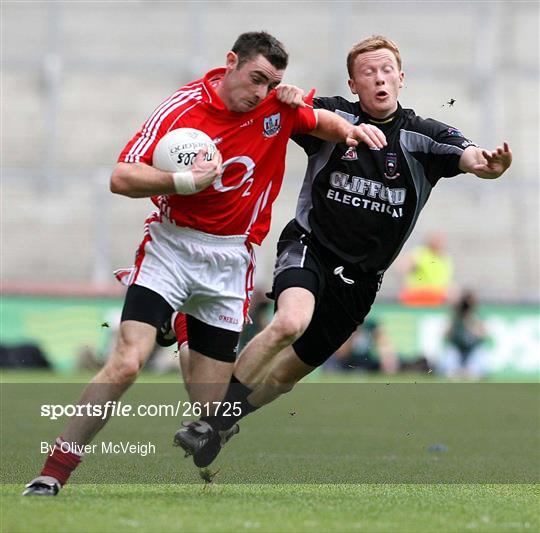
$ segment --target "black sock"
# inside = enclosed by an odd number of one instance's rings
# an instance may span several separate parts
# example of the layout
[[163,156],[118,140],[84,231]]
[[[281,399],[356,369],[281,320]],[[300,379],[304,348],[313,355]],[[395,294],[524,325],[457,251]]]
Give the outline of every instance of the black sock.
[[252,405],[247,398],[240,401],[237,400],[236,404],[232,403],[228,413],[221,416],[221,429],[224,430],[229,429],[240,420],[249,414],[258,409],[258,407]]
[[241,419],[258,408],[248,402],[247,397],[251,394],[252,389],[241,383],[233,374],[230,381],[229,386],[219,408],[214,416],[202,417],[200,419],[207,422],[216,430],[225,430],[230,428]]

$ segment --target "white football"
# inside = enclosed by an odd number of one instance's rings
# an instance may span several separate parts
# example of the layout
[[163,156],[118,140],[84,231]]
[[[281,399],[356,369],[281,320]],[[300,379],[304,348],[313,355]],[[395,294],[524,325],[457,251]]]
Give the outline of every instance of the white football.
[[205,160],[211,160],[216,150],[215,145],[210,137],[202,131],[191,128],[178,128],[167,133],[161,138],[155,148],[153,155],[153,166],[161,170],[174,172],[179,171],[185,171],[191,167],[198,152],[203,148],[207,147],[208,151]]

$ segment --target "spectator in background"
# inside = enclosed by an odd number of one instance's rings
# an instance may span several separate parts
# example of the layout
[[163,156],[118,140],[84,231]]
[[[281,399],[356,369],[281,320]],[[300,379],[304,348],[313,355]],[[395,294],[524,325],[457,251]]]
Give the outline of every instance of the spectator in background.
[[415,306],[439,306],[448,303],[453,274],[453,266],[452,259],[446,254],[444,237],[441,233],[435,232],[428,236],[424,245],[418,247],[402,261],[401,269],[405,277],[403,289],[400,294],[400,300],[404,305]]
[[477,317],[476,312],[477,303],[474,294],[470,291],[465,291],[454,307],[450,324],[445,335],[446,345],[437,369],[440,373],[448,377],[456,377],[479,378],[485,373],[485,344],[487,337],[486,329],[482,321]]
[[399,372],[419,372],[423,373],[429,370],[428,361],[420,354],[400,357],[384,327],[378,320],[369,318],[365,321],[325,364],[325,368],[329,370],[356,370],[368,372],[379,372],[385,374],[395,374]]
[[39,345],[31,343],[19,343],[21,344],[9,345],[0,344],[0,368],[33,368],[50,369],[52,366]]
[[374,319],[368,319],[361,325],[357,329],[328,362],[327,369],[357,370],[371,372],[379,371],[386,374],[395,374],[399,369],[399,360],[395,352],[391,342],[382,325]]

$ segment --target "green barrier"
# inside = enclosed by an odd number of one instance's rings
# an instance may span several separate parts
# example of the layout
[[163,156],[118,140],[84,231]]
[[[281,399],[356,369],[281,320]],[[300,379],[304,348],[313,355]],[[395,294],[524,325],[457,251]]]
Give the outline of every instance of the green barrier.
[[[82,350],[89,349],[103,355],[107,353],[120,317],[122,298],[78,298],[56,297],[3,296],[1,306],[0,341],[4,346],[28,342],[36,343],[44,352],[57,370],[70,371],[76,366],[78,355]],[[485,322],[489,335],[489,374],[515,375],[519,374],[539,376],[540,333],[540,316],[538,307],[513,305],[487,305],[479,307],[479,315]],[[443,339],[450,315],[449,308],[407,308],[399,304],[382,303],[374,305],[371,316],[383,324],[397,352],[406,359],[422,354],[431,362],[436,362],[443,348]]]
[[43,350],[55,369],[62,371],[72,371],[76,365],[78,356],[83,350],[89,349],[103,355],[107,351],[119,319],[122,307],[122,299],[95,298],[76,298],[9,296],[2,296],[0,328],[0,342],[4,345],[11,345],[23,343],[35,343]]
[[[488,361],[487,372],[492,375],[530,375],[540,377],[540,314],[537,306],[501,305],[485,305],[479,307],[478,314],[485,324],[489,339],[487,343]],[[383,324],[388,335],[397,351],[406,358],[421,355],[427,358],[431,364],[436,364],[444,350],[444,335],[449,323],[451,310],[447,308],[409,308],[395,304],[380,304],[374,306],[371,316],[377,319]]]

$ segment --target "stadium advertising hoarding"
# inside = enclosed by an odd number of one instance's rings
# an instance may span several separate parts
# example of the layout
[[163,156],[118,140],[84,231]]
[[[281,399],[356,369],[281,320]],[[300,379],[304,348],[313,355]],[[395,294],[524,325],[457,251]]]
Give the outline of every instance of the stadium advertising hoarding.
[[[78,359],[84,351],[90,351],[100,357],[105,357],[116,330],[120,315],[122,303],[118,298],[87,298],[2,296],[1,342],[5,347],[25,343],[33,343],[43,350],[53,367],[61,371],[69,371],[77,367]],[[489,338],[487,349],[487,375],[512,377],[519,375],[538,377],[540,369],[540,314],[537,306],[503,305],[485,305],[480,307],[479,313],[486,325]],[[423,354],[431,364],[436,364],[444,345],[444,332],[448,324],[450,310],[446,308],[407,308],[397,304],[382,303],[374,305],[371,315],[383,324],[397,352],[405,359]]]

